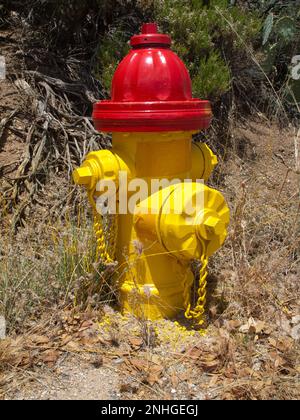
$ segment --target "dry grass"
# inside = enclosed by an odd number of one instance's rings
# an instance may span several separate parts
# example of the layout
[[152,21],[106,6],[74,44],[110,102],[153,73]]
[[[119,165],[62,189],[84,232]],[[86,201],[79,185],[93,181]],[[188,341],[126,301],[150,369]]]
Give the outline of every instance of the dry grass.
[[236,155],[220,166],[219,171],[226,174],[226,180],[222,187],[229,200],[232,210],[232,216],[229,237],[225,246],[214,259],[214,271],[217,276],[221,275],[225,282],[223,292],[227,300],[226,317],[231,314],[266,318],[271,321],[276,314],[287,314],[299,304],[299,289],[298,282],[300,266],[299,243],[299,176],[294,169],[293,140],[291,133],[281,132],[277,129],[264,127],[260,124],[250,124],[249,129],[239,130],[237,134],[245,136],[236,140],[245,142],[247,150],[242,158]]
[[[21,230],[15,244],[4,243],[1,260],[1,304],[9,323],[10,331],[27,333],[14,341],[2,341],[0,352],[4,389],[16,379],[16,373],[31,372],[39,365],[51,363],[64,353],[89,353],[96,350],[86,338],[80,335],[81,327],[93,309],[96,329],[90,336],[100,343],[96,353],[106,357],[111,352],[111,358],[119,357],[123,361],[117,369],[125,378],[120,392],[123,398],[169,398],[174,387],[178,390],[178,397],[193,398],[250,399],[294,399],[300,396],[298,383],[299,369],[299,270],[299,175],[295,169],[295,143],[290,131],[281,131],[275,126],[252,122],[235,130],[233,140],[235,146],[230,158],[220,164],[213,180],[215,186],[225,194],[232,210],[232,216],[228,240],[223,248],[210,261],[209,301],[207,306],[208,334],[203,338],[197,333],[188,337],[170,321],[157,325],[132,319],[124,320],[111,310],[106,311],[111,319],[99,335],[98,321],[103,317],[103,303],[110,303],[115,293],[101,278],[101,268],[94,264],[94,245],[89,215],[82,211],[76,218],[66,216],[64,225],[47,227],[37,240],[35,232]],[[35,343],[37,354],[32,362],[29,356],[36,334],[49,337],[48,347]],[[73,344],[66,347],[66,333]],[[133,377],[133,384],[128,385],[128,377]],[[68,307],[72,312],[58,311]],[[50,321],[47,312],[51,311]]]
[[40,318],[45,311],[71,306],[80,309],[84,307],[95,307],[100,305],[98,295],[105,300],[111,300],[105,291],[99,290],[104,285],[100,280],[102,270],[95,264],[95,243],[91,221],[87,214],[79,212],[77,219],[66,216],[63,223],[59,225],[44,225],[39,233],[29,227],[20,231],[16,237],[12,238],[3,236],[1,244],[0,271],[0,313],[4,315],[7,322],[8,332],[23,332]]

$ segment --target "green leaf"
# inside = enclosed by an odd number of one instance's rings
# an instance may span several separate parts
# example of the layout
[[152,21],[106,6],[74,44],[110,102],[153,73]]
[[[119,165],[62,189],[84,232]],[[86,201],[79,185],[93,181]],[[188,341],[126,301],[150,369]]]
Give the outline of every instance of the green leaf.
[[264,46],[267,42],[271,34],[273,28],[274,18],[273,13],[270,13],[267,17],[264,23],[263,32],[263,44]]

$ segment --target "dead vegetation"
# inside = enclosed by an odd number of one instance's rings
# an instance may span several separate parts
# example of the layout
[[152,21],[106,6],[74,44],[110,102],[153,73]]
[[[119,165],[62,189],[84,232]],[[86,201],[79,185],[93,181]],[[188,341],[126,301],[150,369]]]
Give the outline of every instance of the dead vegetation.
[[[82,63],[72,53],[67,60],[68,77],[44,74],[36,64],[43,61],[42,50],[24,48],[19,33],[6,30],[1,33],[0,41],[8,60],[9,78],[1,85],[0,160],[1,189],[0,310],[7,319],[9,336],[0,342],[0,385],[2,398],[29,397],[46,385],[38,379],[42,371],[48,377],[54,374],[66,358],[84,360],[96,369],[103,365],[116,371],[120,377],[120,398],[269,399],[299,399],[300,350],[299,227],[300,194],[299,165],[299,132],[292,127],[282,130],[263,115],[238,123],[232,118],[225,124],[228,129],[228,143],[219,144],[213,130],[209,140],[213,149],[216,145],[223,155],[212,181],[225,195],[231,207],[232,215],[229,237],[225,246],[210,262],[209,300],[207,308],[208,333],[206,337],[181,329],[170,321],[152,325],[132,319],[124,319],[112,311],[103,308],[103,304],[111,302],[115,291],[101,281],[101,270],[94,262],[94,246],[89,214],[81,195],[70,185],[70,174],[73,166],[81,161],[87,151],[109,146],[109,140],[96,133],[88,117],[90,104],[99,93],[97,82],[79,77],[77,72]],[[53,58],[54,68],[61,67],[57,57]]]
[[[30,213],[32,206],[43,201],[45,194],[44,187],[55,177],[61,176],[60,186],[69,182],[74,165],[79,164],[87,153],[91,150],[107,147],[109,141],[95,131],[89,117],[77,114],[75,103],[70,101],[69,96],[74,97],[83,103],[89,104],[95,100],[95,96],[83,84],[76,82],[68,83],[56,78],[48,76],[36,71],[24,71],[20,73],[14,73],[14,63],[9,63],[8,70],[11,78],[8,82],[10,88],[9,92],[2,92],[3,99],[13,94],[18,95],[19,103],[10,112],[8,106],[4,106],[3,117],[0,122],[0,128],[2,147],[3,152],[12,147],[10,143],[13,136],[19,142],[19,159],[1,163],[1,216],[13,212],[13,217],[10,224],[10,230],[14,233]],[[58,213],[69,203],[76,202],[74,191],[70,190],[64,197],[60,196],[58,201],[49,208],[43,220],[49,220],[52,216],[57,217]],[[20,54],[25,55],[25,51],[19,50]],[[6,39],[10,37],[9,33],[5,33]]]
[[[48,318],[42,310],[31,317],[24,311],[26,334],[9,338],[1,342],[3,396],[7,398],[23,397],[30,398],[45,387],[48,380],[37,382],[36,377],[42,371],[46,378],[52,377],[58,366],[67,357],[70,363],[83,363],[87,366],[105,366],[120,378],[118,393],[122,399],[138,398],[252,399],[299,399],[300,318],[299,313],[299,225],[298,212],[299,176],[295,170],[294,140],[290,131],[280,131],[276,126],[250,121],[247,127],[235,128],[236,154],[219,165],[220,180],[217,173],[214,181],[226,194],[232,210],[230,234],[225,246],[212,260],[210,266],[210,297],[207,309],[208,330],[205,337],[181,327],[170,320],[150,325],[146,322],[123,318],[108,307],[102,312],[104,295],[91,292],[88,305],[83,313],[74,299],[81,283],[90,279],[83,271],[81,277],[74,268],[78,265],[84,268],[82,255],[73,262],[61,280],[55,275],[47,294],[48,298],[56,290],[61,294],[47,304],[52,309],[54,302],[65,301],[71,310],[56,309],[55,314]],[[79,237],[75,247],[68,243],[74,232],[69,237],[63,232],[68,250],[73,249],[73,257],[77,256],[85,243]],[[52,249],[41,250],[42,255],[65,255]],[[92,236],[87,228],[85,240]],[[64,289],[64,281],[71,280]],[[23,383],[20,389],[20,371]],[[61,265],[66,269],[66,259]],[[39,262],[46,264],[42,257]]]
[[[152,325],[156,334],[156,343],[154,347],[147,347],[140,323],[130,317],[125,319],[110,310],[101,317],[98,312],[86,311],[82,313],[67,312],[57,313],[45,322],[29,330],[27,334],[15,339],[11,338],[1,342],[1,364],[3,395],[7,398],[33,398],[47,388],[48,379],[59,373],[59,366],[67,359],[76,364],[83,361],[96,369],[105,367],[118,374],[119,387],[116,391],[122,399],[175,399],[179,398],[204,399],[295,399],[299,397],[298,382],[299,376],[298,355],[294,340],[277,327],[262,321],[249,320],[246,324],[233,320],[226,322],[221,328],[211,325],[207,337],[200,337],[195,331],[192,335],[171,321],[161,321]],[[82,387],[86,386],[83,379]]]

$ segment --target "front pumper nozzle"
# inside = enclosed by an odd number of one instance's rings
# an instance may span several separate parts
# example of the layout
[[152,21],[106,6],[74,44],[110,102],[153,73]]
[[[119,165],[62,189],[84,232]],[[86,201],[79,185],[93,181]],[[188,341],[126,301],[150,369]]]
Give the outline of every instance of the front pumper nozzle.
[[87,186],[90,185],[92,180],[93,174],[92,170],[88,167],[87,166],[83,166],[78,168],[73,171],[73,179],[75,184],[79,185],[83,185]]

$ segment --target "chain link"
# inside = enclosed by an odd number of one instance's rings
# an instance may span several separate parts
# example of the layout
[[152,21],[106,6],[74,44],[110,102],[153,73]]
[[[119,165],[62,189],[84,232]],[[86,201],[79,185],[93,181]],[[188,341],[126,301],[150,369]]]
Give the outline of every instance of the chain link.
[[94,230],[96,238],[97,243],[96,258],[101,260],[105,264],[109,264],[114,263],[114,260],[116,252],[116,247],[118,231],[118,224],[117,215],[113,215],[110,228],[110,232],[108,244],[105,238],[103,221],[103,217],[98,213],[95,202],[94,197],[95,190],[91,190],[88,194],[88,197],[93,209],[94,217]]
[[207,268],[208,264],[208,258],[206,255],[206,250],[204,242],[202,242],[202,255],[200,260],[201,264],[199,275],[199,279],[198,296],[196,304],[192,310],[191,305],[191,292],[193,281],[187,282],[187,276],[185,277],[184,282],[184,302],[186,310],[185,313],[185,317],[188,319],[192,319],[200,326],[204,324],[203,315],[205,311],[206,297],[207,280],[208,272]]

